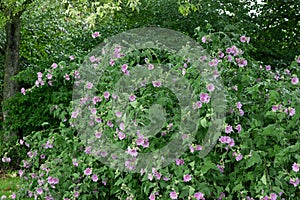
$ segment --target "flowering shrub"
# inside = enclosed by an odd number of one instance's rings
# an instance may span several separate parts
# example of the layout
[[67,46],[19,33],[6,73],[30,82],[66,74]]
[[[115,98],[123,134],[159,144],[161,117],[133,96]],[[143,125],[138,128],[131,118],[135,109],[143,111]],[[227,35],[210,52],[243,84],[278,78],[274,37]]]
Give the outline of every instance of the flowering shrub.
[[[299,153],[300,145],[299,136],[300,130],[298,125],[300,116],[299,92],[300,56],[286,69],[275,69],[271,66],[256,62],[246,54],[251,47],[250,37],[233,35],[231,39],[223,33],[206,34],[197,29],[196,33],[199,43],[210,53],[210,57],[203,55],[200,59],[208,64],[213,69],[213,76],[221,77],[226,87],[227,100],[226,120],[223,126],[223,131],[212,151],[206,157],[200,157],[203,146],[203,132],[207,132],[211,118],[211,95],[216,88],[215,84],[203,82],[198,73],[189,62],[189,58],[180,57],[164,51],[153,49],[146,49],[123,54],[122,47],[115,47],[113,56],[107,63],[107,69],[97,85],[87,81],[85,87],[87,91],[97,87],[98,94],[91,99],[82,98],[80,102],[84,104],[89,100],[94,107],[88,107],[91,114],[89,125],[100,124],[103,129],[94,131],[94,139],[99,139],[105,136],[119,145],[120,149],[125,149],[131,159],[125,162],[126,172],[111,168],[99,161],[93,154],[94,147],[78,136],[76,119],[80,118],[80,110],[73,109],[73,103],[52,106],[51,113],[61,121],[57,127],[46,128],[18,141],[18,145],[26,145],[28,158],[22,162],[22,169],[18,172],[23,182],[20,192],[14,198],[21,199],[27,196],[45,199],[151,199],[264,199],[294,199],[300,196],[299,173],[300,158]],[[113,87],[122,76],[130,77],[134,68],[143,65],[150,71],[155,69],[160,63],[173,68],[193,86],[198,99],[192,99],[194,112],[199,112],[200,118],[196,137],[189,149],[167,166],[159,169],[154,167],[142,169],[137,173],[130,173],[136,165],[132,165],[137,154],[151,152],[164,146],[178,130],[180,121],[180,109],[175,95],[158,81],[154,81],[150,84],[140,83],[143,87],[131,94],[127,100],[130,105],[127,110],[123,110],[113,113],[111,109],[113,101],[119,97],[113,91]],[[35,86],[29,89],[22,88],[21,92],[25,98],[29,93],[41,88],[49,90],[57,84],[70,87],[71,83],[77,84],[82,77],[74,58],[70,55],[70,62],[53,63],[51,68],[37,74]],[[149,124],[149,115],[154,114],[148,110],[153,103],[159,103],[167,112],[161,131],[150,139],[136,132],[131,134],[124,123],[117,123],[114,118],[123,118],[125,111],[135,124]],[[103,61],[91,54],[87,59],[96,65]],[[9,151],[1,161],[8,162]],[[108,152],[101,151],[99,156],[106,157]],[[91,37],[96,38],[100,33],[94,33]],[[183,139],[189,136],[183,135]]]

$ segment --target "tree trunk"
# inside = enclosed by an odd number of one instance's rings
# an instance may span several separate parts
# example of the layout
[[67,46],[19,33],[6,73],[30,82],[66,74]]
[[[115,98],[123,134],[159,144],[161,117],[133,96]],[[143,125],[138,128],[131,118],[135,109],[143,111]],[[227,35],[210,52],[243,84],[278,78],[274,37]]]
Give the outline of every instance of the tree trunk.
[[[19,64],[20,39],[20,19],[21,13],[14,14],[14,16],[11,11],[9,14],[10,18],[10,19],[6,24],[6,39],[5,60],[4,70],[5,72],[4,78],[3,95],[3,101],[4,101],[15,95],[20,90],[19,85],[17,81],[12,80],[12,77],[18,73],[20,69]],[[8,114],[5,110],[7,109],[4,109],[3,118],[4,122]]]

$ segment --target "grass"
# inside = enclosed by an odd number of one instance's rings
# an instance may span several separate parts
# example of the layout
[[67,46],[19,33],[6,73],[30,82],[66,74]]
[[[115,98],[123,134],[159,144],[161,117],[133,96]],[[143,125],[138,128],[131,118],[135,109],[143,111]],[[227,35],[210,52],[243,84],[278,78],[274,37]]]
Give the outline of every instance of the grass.
[[18,177],[16,172],[11,172],[13,173],[6,174],[0,173],[0,198],[4,195],[8,198],[14,192],[18,191],[19,184],[20,182],[20,178]]

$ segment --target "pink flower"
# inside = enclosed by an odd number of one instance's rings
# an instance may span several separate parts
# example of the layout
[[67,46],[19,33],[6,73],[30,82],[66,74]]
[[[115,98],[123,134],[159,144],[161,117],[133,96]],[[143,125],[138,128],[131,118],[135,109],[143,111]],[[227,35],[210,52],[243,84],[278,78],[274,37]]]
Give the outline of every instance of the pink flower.
[[156,87],[160,87],[161,86],[161,82],[159,81],[152,81],[153,86]]
[[54,69],[57,68],[58,64],[57,66],[57,63],[54,63],[50,66]]
[[209,84],[208,86],[207,84],[207,89],[209,92],[213,92],[215,89],[214,85],[213,84]]
[[247,43],[251,42],[250,41],[250,37],[242,36],[241,35],[240,40],[242,43],[248,42]]
[[21,88],[21,92],[24,96],[26,93],[26,92],[25,88]]
[[84,152],[87,154],[90,154],[92,149],[92,148],[93,147],[90,146],[86,147]]
[[216,58],[215,58],[209,62],[209,66],[217,66],[220,61],[221,63],[221,60],[219,60]]
[[267,71],[270,71],[271,70],[271,66],[269,65],[267,65],[266,68]]
[[243,67],[247,65],[247,60],[243,58],[236,58],[235,60],[239,67]]
[[131,95],[130,94],[129,99],[131,102],[134,101],[135,101],[136,97],[135,95]]
[[118,111],[115,113],[118,118],[120,118],[122,116],[122,112]]
[[242,160],[243,156],[242,154],[238,154],[236,157],[236,161],[238,161]]
[[93,85],[91,82],[88,82],[86,85],[87,90],[88,89],[92,89]]
[[92,169],[91,168],[87,168],[84,170],[84,174],[88,176],[92,174]]
[[244,114],[244,110],[240,109],[239,110],[240,116],[243,116]]
[[96,138],[101,138],[102,134],[102,132],[96,132],[95,135]]
[[107,99],[110,97],[110,93],[107,91],[103,93],[104,98]]
[[206,43],[207,40],[205,36],[204,35],[201,39],[202,42],[205,43]]
[[128,65],[127,64],[123,64],[121,67],[121,71],[124,73],[127,71],[128,67]]
[[149,200],[155,200],[155,194],[152,193],[149,197]]
[[79,196],[79,192],[77,191],[74,192],[74,197],[78,197]]
[[193,104],[193,108],[195,109],[199,108],[198,109],[202,107],[202,105],[201,101],[197,101],[197,102]]
[[12,193],[11,197],[12,199],[16,199],[16,194],[14,193]]
[[115,62],[112,58],[109,63],[111,66],[114,66]]
[[153,70],[154,69],[154,65],[153,64],[149,64],[148,66],[148,70]]
[[233,132],[232,126],[230,125],[228,125],[225,129],[225,133],[229,134],[229,133]]
[[80,77],[79,72],[77,71],[75,71],[74,74],[75,79],[79,79]]
[[223,58],[224,57],[224,53],[223,52],[219,52],[218,56],[220,57],[218,58]]
[[39,188],[35,191],[37,191],[37,193],[41,195],[43,193],[43,189],[41,188]]
[[127,153],[131,155],[132,157],[136,157],[138,154],[137,149],[136,148],[132,148],[129,146],[128,145],[127,152]]
[[102,101],[102,99],[100,97],[96,96],[94,97],[93,98],[93,104],[95,104]]
[[294,116],[296,112],[297,111],[293,108],[289,108],[289,116]]
[[296,163],[293,163],[292,168],[293,171],[298,172],[299,172],[300,165]]
[[194,198],[196,198],[196,200],[205,200],[204,195],[203,193],[199,192],[198,192],[194,194]]
[[42,78],[43,74],[40,72],[37,73],[38,78]]
[[299,82],[299,81],[298,77],[294,77],[291,79],[291,83],[294,85],[298,84]]
[[70,78],[68,74],[67,73],[64,77],[66,80],[70,80]]
[[295,187],[297,187],[300,181],[298,178],[294,179],[290,178],[290,184],[291,184]]
[[108,119],[107,124],[109,127],[113,127],[114,126],[112,122],[109,120]]
[[69,58],[70,60],[74,60],[75,59],[74,55],[70,55]]
[[217,164],[217,167],[222,174],[224,171],[225,166],[223,165],[221,165]]
[[126,138],[126,136],[123,132],[119,131],[118,133],[118,137],[121,141],[122,140]]
[[242,107],[242,103],[241,102],[237,102],[236,107],[239,109],[243,108]]
[[92,177],[92,181],[97,182],[98,180],[98,176],[95,174],[93,174]]
[[299,55],[296,61],[298,62],[296,63],[300,63],[300,57]]
[[232,147],[233,145],[234,147],[234,140],[228,136],[221,136],[219,139],[220,142],[224,144],[230,144],[228,145]]
[[241,124],[238,124],[236,128],[237,132],[240,133],[242,129]]
[[183,180],[184,182],[188,182],[191,181],[192,178],[191,175],[187,174],[183,176]]
[[202,146],[200,145],[196,145],[196,148],[194,148],[198,151],[201,151],[202,150]]
[[95,38],[99,37],[100,36],[99,32],[94,32],[93,34],[92,32],[92,37]]
[[47,79],[52,79],[52,74],[48,74],[46,75]]
[[177,199],[178,196],[176,192],[175,191],[171,191],[173,192],[170,192],[170,198],[173,199]]
[[122,121],[119,125],[120,130],[124,131],[125,129],[125,125]]
[[178,165],[179,167],[179,165],[183,165],[184,164],[184,160],[182,159],[176,159],[175,161],[177,166]]
[[206,93],[202,93],[198,96],[200,97],[200,101],[203,103],[208,103],[210,100],[210,96]]

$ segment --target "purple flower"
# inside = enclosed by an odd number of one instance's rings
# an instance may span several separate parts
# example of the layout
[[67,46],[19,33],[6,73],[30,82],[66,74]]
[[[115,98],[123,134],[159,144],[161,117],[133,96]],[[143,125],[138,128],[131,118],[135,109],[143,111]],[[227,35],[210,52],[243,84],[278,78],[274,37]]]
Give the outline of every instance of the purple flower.
[[109,127],[113,127],[114,126],[112,122],[109,120],[108,119],[107,124]]
[[204,195],[203,193],[199,192],[198,192],[194,194],[194,198],[196,198],[196,200],[205,200]]
[[54,69],[57,68],[58,64],[57,66],[57,63],[54,63],[50,66]]
[[96,32],[92,33],[92,38],[96,38],[100,36],[99,32]]
[[175,191],[171,191],[173,192],[170,192],[170,198],[173,199],[177,199],[178,196],[176,192]]
[[96,138],[100,138],[102,136],[102,132],[96,132],[95,135]]
[[92,169],[91,168],[87,168],[84,170],[84,174],[88,176],[92,174]]
[[202,106],[202,105],[201,101],[198,101],[193,104],[193,108],[196,109],[198,108],[199,110]]
[[191,175],[187,174],[183,176],[183,180],[184,182],[188,182],[191,181],[192,178]]
[[299,81],[298,77],[294,77],[291,79],[291,83],[294,85],[298,84],[299,82]]
[[271,66],[269,65],[267,65],[266,68],[267,71],[270,71],[271,70]]
[[95,174],[93,174],[92,177],[92,181],[97,182],[98,180],[98,176]]
[[43,74],[40,72],[37,73],[38,78],[42,78]]
[[67,73],[64,77],[66,80],[70,80],[70,78],[68,74]]
[[16,194],[14,193],[12,193],[11,197],[12,199],[16,199]]
[[294,179],[290,178],[290,184],[291,184],[295,187],[297,187],[300,181],[298,178]]
[[46,75],[47,79],[52,79],[52,74],[47,73],[49,74]]
[[242,160],[243,157],[242,154],[238,154],[236,157],[236,161],[238,161]]
[[214,85],[213,84],[209,84],[208,86],[207,84],[207,89],[209,92],[213,92],[215,89]]
[[153,86],[156,87],[160,87],[161,85],[161,81],[152,81]]
[[149,197],[149,200],[155,200],[155,194],[152,193]]
[[39,195],[41,195],[43,193],[43,189],[41,188],[39,188],[36,190]]
[[233,132],[232,126],[230,125],[228,125],[225,129],[225,133],[229,134],[229,133]]
[[21,88],[21,92],[24,96],[26,93],[26,92],[25,88]]
[[129,146],[128,145],[127,152],[127,153],[131,155],[132,157],[136,157],[138,154],[137,149],[136,148],[132,148]]
[[236,107],[239,109],[243,108],[242,107],[242,103],[241,102],[237,102]]
[[236,128],[237,132],[240,133],[242,129],[241,124],[238,124]]
[[206,93],[202,93],[198,96],[200,97],[200,101],[203,103],[208,103],[210,100],[210,96]]
[[74,60],[75,59],[74,55],[70,55],[69,58],[70,60]]
[[126,138],[126,135],[122,132],[119,131],[118,133],[118,137],[121,141],[122,140]]
[[122,116],[122,112],[118,111],[115,113],[118,118],[120,118]]
[[225,168],[225,167],[226,166],[222,165],[217,164],[217,169],[218,167],[219,171],[223,173]]
[[84,152],[87,154],[90,154],[92,149],[92,148],[93,147],[90,146],[86,147]]
[[148,70],[153,70],[154,69],[154,65],[152,64],[148,64]]
[[86,85],[87,90],[88,89],[92,89],[93,85],[91,82],[88,82]]
[[129,99],[131,102],[136,100],[136,96],[135,95],[131,95],[130,94]]
[[292,168],[293,171],[298,172],[299,172],[300,165],[297,163],[293,163]]
[[184,164],[184,160],[182,159],[176,159],[175,161],[177,166],[178,165],[179,167],[179,165],[183,165]]
[[111,66],[114,66],[115,62],[112,58],[109,63]]
[[104,98],[107,99],[110,97],[110,93],[107,91],[103,93]]

